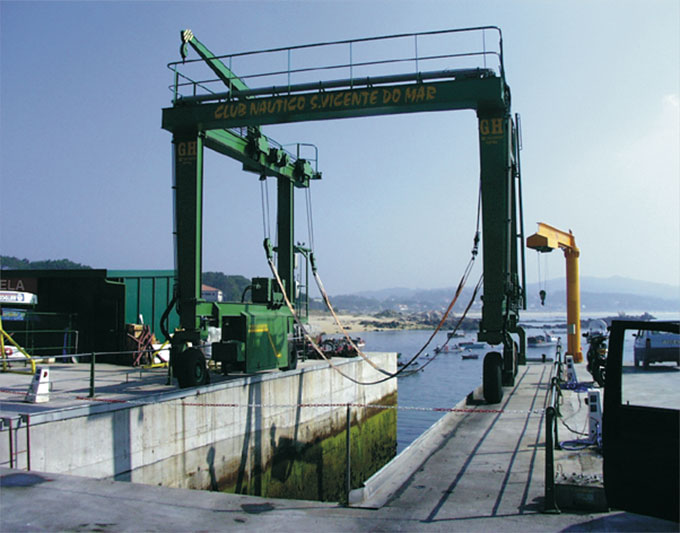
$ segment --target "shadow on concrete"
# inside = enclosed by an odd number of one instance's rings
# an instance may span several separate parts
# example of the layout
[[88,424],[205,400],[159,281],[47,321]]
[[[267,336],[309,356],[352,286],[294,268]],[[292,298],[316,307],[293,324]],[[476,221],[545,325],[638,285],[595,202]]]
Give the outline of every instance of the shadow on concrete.
[[639,532],[643,531],[648,532],[678,532],[678,524],[673,522],[631,513],[619,512],[580,523],[572,525],[562,530],[564,532],[581,532],[604,531],[629,532]]

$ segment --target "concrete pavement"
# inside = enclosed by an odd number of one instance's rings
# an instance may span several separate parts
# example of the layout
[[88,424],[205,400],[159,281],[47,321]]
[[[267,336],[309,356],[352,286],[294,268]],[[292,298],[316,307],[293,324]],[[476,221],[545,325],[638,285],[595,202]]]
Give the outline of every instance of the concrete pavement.
[[79,477],[0,469],[0,530],[6,531],[204,531],[265,529],[273,531],[678,531],[678,524],[621,512],[599,513],[573,512],[557,514],[542,514],[543,482],[544,399],[551,365],[531,364],[520,368],[515,388],[507,390],[501,406],[479,406],[447,414],[404,460],[398,468],[407,480],[387,495],[381,496],[387,503],[378,509],[345,508],[333,503],[274,499],[88,479]]

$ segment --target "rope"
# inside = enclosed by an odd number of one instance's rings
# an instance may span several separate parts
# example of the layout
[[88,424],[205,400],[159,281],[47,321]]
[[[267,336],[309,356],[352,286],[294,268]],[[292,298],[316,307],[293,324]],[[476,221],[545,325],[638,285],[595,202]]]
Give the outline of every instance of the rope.
[[396,374],[388,376],[379,380],[368,382],[362,382],[345,373],[336,366],[324,353],[316,343],[300,320],[287,295],[284,286],[277,269],[270,257],[267,257],[267,261],[280,289],[287,307],[291,312],[295,322],[302,332],[305,339],[322,358],[329,364],[331,368],[350,381],[359,385],[373,385],[382,383],[396,376]]
[[[423,352],[441,329],[448,316],[458,299],[469,275],[476,256],[476,247],[472,256],[460,281],[455,294],[442,318],[436,328],[423,347],[403,366],[394,373],[389,373],[381,369],[378,369],[387,376],[378,380],[367,382],[362,382],[348,375],[338,368],[323,352],[316,343],[300,320],[286,293],[281,279],[277,269],[272,259],[268,256],[267,261],[281,291],[286,305],[292,314],[295,321],[306,339],[317,353],[338,373],[353,383],[360,385],[372,385],[379,384],[398,376],[404,372]],[[356,346],[350,338],[349,341],[353,347],[368,362],[368,358]],[[327,294],[324,298],[329,305]],[[346,336],[347,334],[340,324]],[[266,242],[265,249],[268,249]],[[315,273],[315,278],[319,277]]]
[[[470,274],[475,260],[478,253],[479,233],[476,231],[471,257],[460,281],[453,298],[450,303],[446,311],[432,334],[420,350],[400,369],[394,375],[398,375],[405,371],[423,352],[441,329],[458,299],[465,285]],[[357,347],[342,324],[333,307],[323,284],[315,267],[313,273],[316,282],[323,299],[336,324],[340,329],[345,338],[352,347],[361,357],[375,368],[386,375],[391,375],[379,368]],[[472,296],[463,314],[457,323],[453,331],[455,333],[470,309],[482,284],[483,276],[479,279]],[[405,374],[406,376],[419,372],[432,362],[439,355],[438,353],[424,365],[416,370]],[[443,346],[447,345],[451,337],[448,337]]]
[[[206,407],[255,408],[333,408],[348,407],[382,409],[389,409],[406,411],[429,412],[481,413],[528,414],[544,414],[545,409],[504,409],[441,407],[426,407],[356,403],[295,403],[291,404],[267,403],[248,403],[186,402],[182,401],[181,403],[167,402],[167,405],[180,407],[185,406]],[[101,403],[139,405],[149,405],[149,399],[143,400],[81,396],[74,396],[75,400]],[[24,396],[27,392],[0,388],[0,393],[13,394]],[[64,398],[70,396],[70,392],[57,392],[51,391],[49,395]]]
[[455,334],[465,318],[476,298],[476,296],[483,283],[483,275],[481,275],[476,285],[472,295],[463,313],[451,332],[451,335],[447,339],[442,346],[440,351],[435,353],[435,356],[429,360],[422,366],[417,370],[419,371],[423,370],[443,352],[443,348],[446,347],[453,336]]
[[326,305],[334,319],[336,325],[340,328],[343,335],[350,345],[362,359],[369,363],[372,367],[385,375],[392,377],[393,374],[381,368],[377,365],[361,351],[348,334],[345,328],[340,321],[330,301],[324,286],[315,268],[313,270],[313,275],[323,299]]
[[[179,407],[218,407],[241,408],[335,408],[354,407],[358,408],[387,409],[407,411],[432,412],[449,412],[471,414],[477,413],[486,414],[529,414],[544,415],[545,409],[527,409],[523,410],[476,408],[440,407],[425,407],[358,403],[297,403],[291,404],[239,403],[186,402],[181,400],[181,403],[174,402],[168,405]],[[75,400],[116,404],[123,403],[137,405],[146,405],[149,401],[139,400],[130,400],[107,398],[94,398],[83,396],[77,396]]]
[[[418,359],[439,332],[457,301],[468,279],[478,253],[480,238],[482,183],[480,178],[478,196],[475,234],[470,259],[466,267],[453,297],[450,303],[437,326],[426,342],[414,356],[395,373],[389,373],[372,362],[354,342],[341,322],[334,309],[314,264],[312,269],[313,275],[326,306],[347,342],[363,360],[367,362],[374,368],[389,377],[370,384],[376,384],[401,374]],[[323,353],[309,335],[304,327],[300,322],[295,311],[289,303],[276,268],[271,259],[268,257],[270,268],[274,274],[283,293],[288,307],[306,337],[318,353],[330,364],[332,368],[337,369]],[[470,309],[482,284],[483,277],[481,275],[471,298],[463,314],[455,326],[453,333],[455,333]],[[412,375],[422,370],[434,360],[442,352],[439,352],[424,365],[416,370],[405,373],[404,376]],[[311,198],[307,205],[309,222],[311,219]],[[357,383],[354,379],[350,378],[338,370],[340,374]],[[449,335],[443,346],[447,345],[451,338]],[[310,241],[313,235],[310,228]]]

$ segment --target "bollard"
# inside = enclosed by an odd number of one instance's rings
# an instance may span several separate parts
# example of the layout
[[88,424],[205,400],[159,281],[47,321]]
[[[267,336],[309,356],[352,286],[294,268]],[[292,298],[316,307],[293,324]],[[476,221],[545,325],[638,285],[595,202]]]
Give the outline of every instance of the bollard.
[[91,398],[95,396],[95,355],[94,351],[91,355],[90,370],[90,386],[89,397]]

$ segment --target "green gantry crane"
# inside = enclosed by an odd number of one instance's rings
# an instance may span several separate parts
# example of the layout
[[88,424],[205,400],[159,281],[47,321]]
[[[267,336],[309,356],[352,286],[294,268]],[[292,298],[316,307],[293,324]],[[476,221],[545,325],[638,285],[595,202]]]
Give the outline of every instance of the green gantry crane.
[[[293,187],[308,187],[311,179],[321,178],[306,160],[293,158],[260,132],[263,125],[418,112],[472,109],[477,113],[479,130],[484,290],[482,316],[477,339],[499,348],[488,352],[484,360],[483,393],[489,404],[501,401],[504,386],[513,385],[518,365],[525,362],[525,333],[518,324],[520,308],[524,308],[524,260],[518,123],[511,113],[510,90],[505,78],[501,29],[487,26],[322,43],[216,57],[187,30],[181,32],[183,61],[169,64],[175,74],[173,106],[163,109],[162,127],[173,134],[177,288],[176,299],[181,326],[172,338],[171,360],[181,387],[204,383],[205,361],[199,345],[208,338],[209,327],[219,331],[218,340],[211,343],[212,355],[227,368],[241,367],[248,371],[266,368],[289,368],[294,365],[296,337],[291,313],[283,307],[273,279],[254,279],[253,303],[207,303],[200,299],[201,274],[203,151],[206,147],[241,161],[245,170],[278,178],[278,268],[290,298],[294,292]],[[429,38],[480,35],[483,50],[427,55],[417,52]],[[404,58],[358,61],[355,52],[365,45],[398,43],[412,41],[414,53]],[[302,52],[322,61],[326,50],[346,49],[347,62],[293,68],[291,57]],[[231,71],[231,61],[255,62],[263,60],[268,63],[284,57],[284,66],[241,79]],[[218,79],[197,81],[181,73],[182,66],[205,61]],[[463,58],[483,60],[484,67],[452,68],[445,62]],[[398,73],[365,76],[367,69],[398,65]],[[328,74],[347,71],[348,77],[308,81],[312,73]],[[486,34],[498,34],[497,46],[486,50]],[[186,46],[191,46],[202,59],[186,61]],[[262,80],[259,87],[251,88],[244,80]],[[496,60],[495,68],[486,68],[487,57]],[[416,66],[411,70],[403,68],[407,64]],[[223,88],[214,91],[215,82]],[[422,68],[431,65],[447,68]]]

